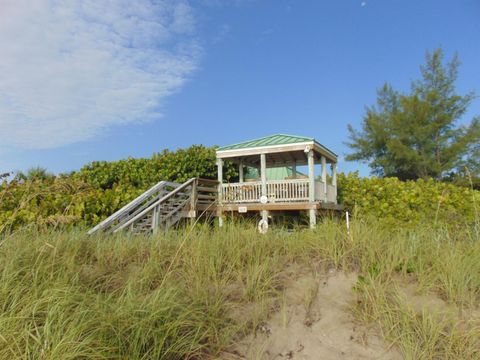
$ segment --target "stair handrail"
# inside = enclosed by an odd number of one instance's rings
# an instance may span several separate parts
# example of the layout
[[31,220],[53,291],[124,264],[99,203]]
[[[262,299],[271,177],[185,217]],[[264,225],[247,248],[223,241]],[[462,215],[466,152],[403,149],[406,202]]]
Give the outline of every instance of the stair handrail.
[[114,233],[115,233],[121,230],[130,225],[134,222],[141,218],[150,211],[154,208],[167,200],[174,195],[187,187],[191,184],[196,181],[196,178],[192,178],[187,181],[155,202],[149,206],[139,213],[137,215],[126,222],[117,227],[113,232]]
[[98,224],[87,232],[88,235],[90,235],[101,229],[105,228],[110,225],[116,220],[126,213],[134,208],[150,196],[157,192],[166,186],[173,186],[177,184],[167,181],[160,181],[149,189],[127,204],[110,216]]

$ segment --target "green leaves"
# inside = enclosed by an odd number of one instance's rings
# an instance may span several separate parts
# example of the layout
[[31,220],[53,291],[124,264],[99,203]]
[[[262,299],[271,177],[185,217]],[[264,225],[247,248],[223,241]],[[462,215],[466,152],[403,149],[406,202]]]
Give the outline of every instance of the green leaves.
[[[148,158],[132,158],[111,162],[94,162],[85,166],[76,173],[60,175],[56,177],[48,173],[43,169],[35,169],[9,183],[0,183],[0,232],[26,225],[45,226],[62,226],[81,225],[92,226],[113,213],[158,182],[164,180],[183,182],[193,177],[217,179],[215,148],[195,145],[185,149],[174,151],[165,150]],[[223,174],[227,180],[238,176],[233,166],[226,164]]]
[[354,151],[345,158],[367,162],[375,175],[390,177],[394,176],[404,180],[433,177],[439,180],[449,176],[451,172],[458,173],[466,158],[473,153],[472,147],[480,142],[480,123],[474,119],[469,126],[456,126],[457,122],[466,112],[474,97],[472,92],[465,95],[457,95],[455,87],[459,63],[456,56],[444,66],[442,49],[438,49],[431,53],[427,53],[425,65],[421,67],[422,79],[412,82],[411,93],[402,94],[392,89],[387,83],[378,92],[376,106],[368,107],[360,132],[349,126],[350,142],[346,144]]
[[443,222],[455,224],[473,223],[479,219],[480,214],[476,213],[475,204],[480,204],[480,192],[464,187],[457,186],[450,183],[441,182],[431,179],[404,182],[396,178],[360,178],[357,173],[351,173],[347,175],[341,173],[338,178],[339,192],[339,201],[344,204],[347,209],[351,210],[355,209],[362,216],[373,216],[393,223],[408,224],[417,224],[421,222]]
[[[192,177],[216,178],[215,149],[197,145],[185,149],[180,149],[174,152],[166,150],[147,159],[128,159],[112,162],[96,162],[85,166],[77,173],[22,180],[18,179],[0,184],[0,233],[24,225],[66,227],[77,225],[92,226],[116,211],[159,181],[164,180],[183,182]],[[405,224],[417,224],[422,221],[470,222],[476,218],[473,199],[480,205],[480,192],[430,179],[404,182],[396,178],[360,178],[356,173],[345,175],[340,173],[338,178],[339,192],[339,201],[352,211],[355,207],[362,215],[371,215],[393,222]],[[231,181],[236,179],[237,174],[233,165],[226,163],[224,170],[225,177]]]

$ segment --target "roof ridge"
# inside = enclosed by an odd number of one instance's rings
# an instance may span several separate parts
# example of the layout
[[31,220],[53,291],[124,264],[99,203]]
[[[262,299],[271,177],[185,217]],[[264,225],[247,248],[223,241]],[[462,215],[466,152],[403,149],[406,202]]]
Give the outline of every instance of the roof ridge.
[[310,137],[297,135],[285,134],[279,133],[271,136],[276,136],[280,135],[281,136],[285,136],[299,138],[312,140],[316,140],[312,137]]
[[273,134],[275,135],[271,135],[260,137],[255,139],[247,140],[231,144],[219,147],[221,148],[226,147],[234,146],[250,142],[256,141],[267,138],[268,137],[275,136],[279,134]]
[[253,139],[243,141],[223,146],[222,146],[218,149],[221,149],[225,147],[230,147],[238,145],[247,143],[254,142],[277,136],[285,136],[295,138],[306,139],[310,140],[315,141],[315,139],[311,137],[309,137],[294,135],[278,133],[270,135],[269,135]]

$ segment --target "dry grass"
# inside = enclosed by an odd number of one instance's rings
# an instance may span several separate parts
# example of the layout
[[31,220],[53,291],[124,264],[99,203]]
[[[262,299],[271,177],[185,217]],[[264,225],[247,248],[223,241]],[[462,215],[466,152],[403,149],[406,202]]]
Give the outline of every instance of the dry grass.
[[[29,359],[153,359],[194,359],[214,357],[234,341],[257,328],[275,308],[281,307],[285,284],[292,264],[299,264],[317,273],[332,268],[359,272],[361,276],[355,289],[359,301],[354,310],[359,320],[380,325],[381,332],[409,359],[479,358],[479,321],[475,312],[480,300],[480,238],[476,226],[449,231],[437,225],[405,230],[388,228],[375,221],[353,220],[351,238],[347,238],[343,224],[330,221],[321,224],[316,231],[274,231],[260,237],[253,227],[243,224],[231,225],[219,230],[198,226],[192,232],[180,231],[149,238],[125,236],[86,236],[81,231],[39,233],[25,229],[0,240],[0,359],[22,358]],[[419,313],[396,289],[407,281],[416,285],[419,292],[439,297],[453,310],[447,314],[435,313],[431,308]],[[310,308],[316,289],[311,288],[305,299],[305,309]]]

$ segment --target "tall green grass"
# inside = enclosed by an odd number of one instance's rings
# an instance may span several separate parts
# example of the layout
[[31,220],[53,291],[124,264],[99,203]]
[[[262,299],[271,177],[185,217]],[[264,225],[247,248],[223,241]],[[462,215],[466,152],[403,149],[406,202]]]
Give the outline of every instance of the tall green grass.
[[[350,238],[341,222],[325,221],[314,231],[284,231],[279,228],[262,237],[249,224],[234,224],[215,230],[201,226],[151,237],[108,236],[102,235],[88,237],[81,231],[39,233],[26,229],[0,239],[0,359],[24,358],[29,359],[196,359],[214,357],[242,336],[256,329],[280,303],[286,280],[296,275],[291,273],[292,264],[318,272],[332,268],[360,273],[356,289],[359,302],[354,308],[359,320],[377,324],[391,343],[398,347],[407,358],[446,358],[453,353],[458,358],[479,358],[476,341],[479,337],[478,318],[465,319],[480,303],[480,239],[474,227],[464,227],[453,232],[440,226],[421,226],[410,230],[394,229],[375,221],[353,219]],[[406,299],[400,299],[392,289],[406,281],[416,284],[419,292],[435,294],[457,311],[448,318],[429,313],[424,316],[415,312]],[[469,339],[467,346],[460,346],[460,339]]]

